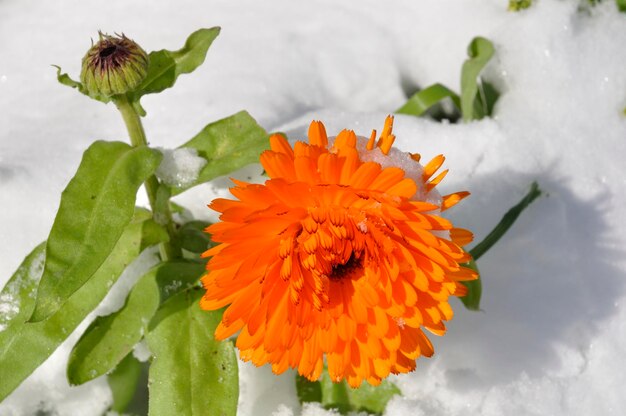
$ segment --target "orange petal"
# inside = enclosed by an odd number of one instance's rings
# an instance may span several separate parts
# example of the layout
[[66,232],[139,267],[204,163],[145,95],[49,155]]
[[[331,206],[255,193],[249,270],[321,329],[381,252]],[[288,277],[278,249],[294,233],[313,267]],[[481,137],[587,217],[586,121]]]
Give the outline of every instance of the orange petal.
[[318,121],[313,121],[310,125],[308,132],[309,142],[311,145],[318,146],[324,148],[328,148],[328,140],[325,128],[322,122]]
[[445,158],[443,155],[439,155],[434,158],[423,168],[422,178],[425,183],[441,166],[445,160]]
[[447,210],[448,209],[455,205],[460,201],[466,197],[470,195],[470,193],[466,191],[462,191],[447,195],[442,198],[442,202],[441,211]]

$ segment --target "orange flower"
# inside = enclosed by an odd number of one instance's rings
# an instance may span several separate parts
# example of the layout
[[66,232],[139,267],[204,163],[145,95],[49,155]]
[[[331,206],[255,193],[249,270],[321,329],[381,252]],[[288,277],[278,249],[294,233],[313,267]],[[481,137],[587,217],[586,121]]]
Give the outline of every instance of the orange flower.
[[443,156],[437,156],[422,168],[418,157],[391,148],[395,137],[392,133],[393,118],[389,115],[377,144],[375,130],[368,140],[346,129],[329,143],[323,124],[317,121],[310,123],[308,144],[298,141],[293,148],[281,135],[270,136],[271,149],[261,155],[260,160],[270,178],[262,185],[236,181],[231,193],[239,200],[215,199],[209,207],[221,213],[221,222],[206,228],[218,245],[203,253],[210,258],[202,282],[207,292],[201,301],[202,309],[213,310],[229,305],[215,333],[216,338],[225,339],[240,331],[236,343],[242,359],[259,366],[271,362],[273,371],[278,374],[291,367],[310,380],[317,380],[324,368],[324,354],[331,379],[338,382],[345,378],[352,387],[358,387],[364,379],[374,386],[391,373],[404,373],[414,370],[419,355],[432,356],[433,347],[422,328],[441,336],[445,331],[444,321],[452,318],[453,312],[448,302],[449,295],[460,296],[467,292],[459,281],[477,278],[473,271],[458,265],[471,259],[460,247],[473,239],[471,232],[457,228],[438,214],[467,196],[467,191],[441,197],[434,189],[448,171],[431,178],[443,163]]

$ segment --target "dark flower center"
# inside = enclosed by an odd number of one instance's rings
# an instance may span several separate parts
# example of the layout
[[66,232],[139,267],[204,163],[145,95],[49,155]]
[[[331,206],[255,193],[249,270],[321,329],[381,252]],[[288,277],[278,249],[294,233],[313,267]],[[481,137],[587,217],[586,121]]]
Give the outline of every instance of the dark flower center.
[[353,252],[350,257],[346,263],[333,265],[331,274],[330,274],[329,278],[334,280],[338,280],[342,279],[346,277],[352,273],[362,268],[362,262],[360,258],[355,257]]
[[133,56],[132,42],[126,38],[117,38],[111,37],[100,41],[96,48],[92,53],[92,64],[95,68],[99,68],[102,72],[109,70],[118,68],[127,63]]
[[117,47],[116,45],[112,45],[105,48],[99,52],[99,57],[101,58],[105,58],[115,53]]

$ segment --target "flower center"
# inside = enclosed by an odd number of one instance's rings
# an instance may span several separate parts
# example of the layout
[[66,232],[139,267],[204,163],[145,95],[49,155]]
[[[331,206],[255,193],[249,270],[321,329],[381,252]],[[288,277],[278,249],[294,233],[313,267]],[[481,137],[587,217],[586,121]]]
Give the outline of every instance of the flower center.
[[333,280],[340,280],[346,277],[352,273],[362,269],[362,263],[361,258],[356,258],[353,252],[349,259],[344,263],[339,263],[332,266],[332,271],[329,278]]
[[99,57],[101,58],[105,58],[115,53],[117,47],[116,45],[112,45],[105,48],[99,52]]

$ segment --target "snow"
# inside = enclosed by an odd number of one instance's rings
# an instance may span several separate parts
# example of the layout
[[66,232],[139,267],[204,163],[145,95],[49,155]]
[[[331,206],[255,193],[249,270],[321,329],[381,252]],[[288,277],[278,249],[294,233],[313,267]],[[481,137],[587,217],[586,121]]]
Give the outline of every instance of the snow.
[[[412,159],[409,152],[404,152],[393,146],[386,155],[379,147],[375,147],[369,152],[366,147],[368,139],[358,135],[357,146],[361,161],[370,162],[374,162],[380,164],[382,168],[393,167],[397,167],[401,169],[405,172],[405,177],[413,180],[417,184],[422,184],[423,165]],[[417,191],[412,199],[437,204],[441,204],[441,196],[436,188],[426,193],[424,187],[418,186]],[[376,131],[381,132],[382,128]],[[377,137],[381,137],[379,133]]]
[[135,345],[135,346],[132,353],[134,357],[138,360],[142,362],[147,362],[151,356],[151,352],[145,340],[142,340],[142,341]]
[[19,313],[20,307],[20,302],[18,298],[16,298],[14,294],[10,293],[0,294],[0,331],[6,330],[6,323],[15,317]]
[[[458,91],[460,70],[469,41],[478,34],[493,41],[497,53],[483,75],[502,92],[493,118],[466,124],[447,124],[405,116],[395,116],[396,149],[420,153],[425,161],[441,153],[450,172],[439,188],[442,194],[468,189],[473,194],[448,214],[456,224],[474,231],[479,242],[507,209],[518,201],[535,179],[546,193],[523,214],[502,241],[478,262],[484,281],[483,312],[470,312],[454,301],[455,316],[445,337],[432,337],[436,353],[432,359],[420,359],[414,373],[393,378],[404,394],[391,400],[386,415],[621,415],[626,399],[618,386],[626,384],[626,307],[625,296],[626,174],[623,167],[626,139],[626,48],[626,14],[616,14],[614,2],[607,0],[592,9],[577,0],[540,1],[521,13],[506,12],[507,0],[454,0],[330,2],[238,1],[157,3],[112,1],[103,7],[92,1],[6,0],[0,3],[0,51],[6,59],[0,60],[0,282],[7,280],[27,253],[48,235],[62,190],[79,164],[82,152],[94,139],[123,140],[124,128],[113,106],[90,101],[56,82],[52,63],[78,77],[81,59],[97,31],[123,32],[148,50],[180,48],[186,36],[198,27],[223,26],[203,66],[193,74],[181,76],[174,89],[144,99],[146,132],[153,146],[172,149],[189,139],[209,122],[246,108],[268,131],[285,131],[292,140],[303,139],[311,119],[322,119],[330,136],[347,127],[367,138],[373,128],[381,131],[386,115],[404,103],[404,91],[440,82]],[[83,323],[64,345],[0,406],[0,415],[30,415],[38,406],[67,416],[99,414],[110,402],[110,392],[102,379],[71,389],[65,380],[67,353],[87,323]],[[240,415],[333,415],[315,405],[299,408],[291,372],[276,378],[268,368],[241,364]],[[216,219],[205,206],[215,196],[228,196],[229,179],[223,178],[177,197],[193,214]],[[133,277],[128,275],[106,310],[120,304]],[[259,181],[258,164],[232,176]]]
[[198,156],[196,149],[184,148],[179,149],[158,149],[163,153],[163,158],[159,167],[156,172],[156,176],[169,186],[183,187],[187,187],[193,184],[197,179],[201,169],[207,164],[206,159]]
[[[45,258],[44,251],[32,259],[31,265],[21,265],[15,272],[15,279],[7,284],[1,291],[5,292],[0,294],[0,332],[4,331],[7,327],[7,323],[18,315],[22,306],[19,297],[20,292],[24,290],[28,290],[28,287],[35,287],[40,279],[43,272]],[[34,298],[36,294],[31,292],[28,296]]]

